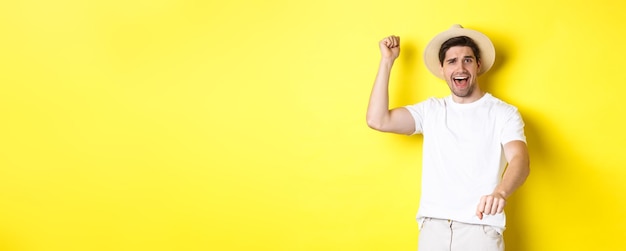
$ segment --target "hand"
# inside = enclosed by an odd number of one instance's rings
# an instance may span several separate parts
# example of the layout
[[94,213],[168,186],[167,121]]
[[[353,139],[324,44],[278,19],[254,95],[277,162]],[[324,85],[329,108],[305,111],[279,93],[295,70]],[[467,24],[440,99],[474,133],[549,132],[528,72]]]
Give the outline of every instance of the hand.
[[380,41],[379,44],[380,49],[382,58],[385,59],[395,60],[399,55],[400,51],[400,37],[398,36],[389,36]]
[[477,207],[476,214],[478,218],[482,220],[484,214],[489,215],[493,215],[497,214],[502,213],[506,204],[506,200],[504,196],[495,192],[489,195],[482,196],[479,203]]

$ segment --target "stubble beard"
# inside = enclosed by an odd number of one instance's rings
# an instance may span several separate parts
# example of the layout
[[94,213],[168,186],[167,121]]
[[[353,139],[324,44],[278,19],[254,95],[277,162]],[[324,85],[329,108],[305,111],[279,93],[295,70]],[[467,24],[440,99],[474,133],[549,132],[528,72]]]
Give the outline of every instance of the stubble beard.
[[450,80],[453,82],[449,84],[449,87],[451,91],[455,96],[463,98],[468,97],[472,95],[474,90],[476,86],[475,84],[469,84],[468,88],[464,89],[458,89],[456,88],[453,80]]
[[462,97],[462,98],[471,96],[475,88],[473,87],[475,86],[472,86],[464,90],[457,90],[453,88],[451,89],[454,95],[458,97]]

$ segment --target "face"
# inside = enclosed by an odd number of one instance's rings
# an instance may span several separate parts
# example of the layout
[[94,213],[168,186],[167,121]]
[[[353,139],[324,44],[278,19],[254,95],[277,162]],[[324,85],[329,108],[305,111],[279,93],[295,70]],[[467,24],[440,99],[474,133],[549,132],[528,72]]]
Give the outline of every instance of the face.
[[477,100],[483,95],[477,83],[478,74],[480,67],[480,63],[477,61],[471,48],[466,46],[455,46],[448,49],[445,56],[441,70],[444,77],[453,95],[456,96],[456,101],[464,101],[471,102]]

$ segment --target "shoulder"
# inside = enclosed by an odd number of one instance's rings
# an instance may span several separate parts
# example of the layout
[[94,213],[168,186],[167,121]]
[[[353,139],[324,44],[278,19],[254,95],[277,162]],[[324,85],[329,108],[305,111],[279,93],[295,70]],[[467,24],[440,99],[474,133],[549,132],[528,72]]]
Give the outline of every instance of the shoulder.
[[512,112],[516,112],[518,111],[517,107],[506,102],[488,93],[487,92],[485,99],[486,97],[486,101],[485,104],[490,107],[499,111],[511,113]]
[[413,105],[412,106],[434,107],[440,106],[444,108],[447,101],[447,97],[430,97],[420,102]]
[[430,97],[416,104],[408,105],[404,107],[415,117],[421,117],[428,116],[427,114],[435,113],[445,108],[446,104],[446,98]]
[[508,124],[513,123],[522,126],[524,125],[523,119],[517,107],[506,102],[502,100],[490,95],[490,96],[487,102],[489,108],[488,108],[491,114],[494,115],[494,118],[504,124]]

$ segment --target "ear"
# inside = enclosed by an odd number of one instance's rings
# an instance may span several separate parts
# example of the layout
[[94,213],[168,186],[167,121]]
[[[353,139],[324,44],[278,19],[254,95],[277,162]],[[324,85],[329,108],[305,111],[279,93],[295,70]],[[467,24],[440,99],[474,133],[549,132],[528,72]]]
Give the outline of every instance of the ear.
[[439,68],[441,76],[444,76],[444,72],[443,67],[441,64]]

